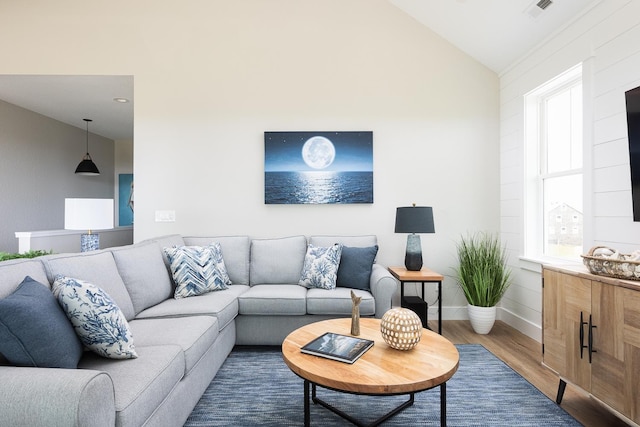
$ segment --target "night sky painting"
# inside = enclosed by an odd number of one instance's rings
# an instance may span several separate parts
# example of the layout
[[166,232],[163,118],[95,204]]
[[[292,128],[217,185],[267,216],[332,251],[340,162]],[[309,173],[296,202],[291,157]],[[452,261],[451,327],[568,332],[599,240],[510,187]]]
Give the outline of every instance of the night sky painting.
[[336,204],[373,203],[373,140],[371,130],[360,132],[265,132],[265,204]]

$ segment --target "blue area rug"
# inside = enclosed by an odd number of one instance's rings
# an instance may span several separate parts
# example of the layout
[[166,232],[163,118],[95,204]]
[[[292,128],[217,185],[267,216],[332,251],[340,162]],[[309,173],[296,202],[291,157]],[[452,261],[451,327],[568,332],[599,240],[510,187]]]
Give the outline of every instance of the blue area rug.
[[[303,380],[290,371],[284,362],[279,348],[265,348],[237,346],[227,359],[186,422],[185,427],[225,426],[303,426]],[[460,368],[447,383],[447,426],[582,426],[577,421],[527,381],[482,346],[470,345],[456,345],[460,354]],[[371,422],[406,400],[407,396],[359,396],[331,391],[318,387],[318,396],[365,423]],[[440,388],[436,388],[416,394],[415,404],[384,423],[385,426],[440,425]],[[311,403],[311,426],[347,426],[351,424],[319,405]]]

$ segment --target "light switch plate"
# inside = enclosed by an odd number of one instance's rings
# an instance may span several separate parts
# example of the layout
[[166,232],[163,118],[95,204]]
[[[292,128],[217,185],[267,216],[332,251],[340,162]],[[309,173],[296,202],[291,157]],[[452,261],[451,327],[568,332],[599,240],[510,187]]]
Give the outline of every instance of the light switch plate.
[[175,211],[173,210],[158,210],[156,211],[155,212],[155,221],[158,222],[175,222]]

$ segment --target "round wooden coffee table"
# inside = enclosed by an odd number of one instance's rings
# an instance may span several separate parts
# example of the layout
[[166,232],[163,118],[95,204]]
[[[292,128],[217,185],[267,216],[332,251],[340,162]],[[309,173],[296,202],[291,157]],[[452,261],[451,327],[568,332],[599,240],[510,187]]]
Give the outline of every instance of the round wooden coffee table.
[[409,399],[397,408],[386,414],[370,425],[378,425],[414,403],[414,393],[440,386],[441,416],[441,425],[446,427],[446,383],[457,370],[459,362],[459,354],[455,346],[445,338],[427,329],[423,329],[421,340],[417,346],[407,351],[396,350],[387,345],[381,336],[379,319],[364,318],[360,319],[360,338],[369,339],[375,342],[374,346],[352,364],[336,361],[322,357],[305,354],[300,351],[302,347],[327,331],[350,336],[351,318],[343,318],[323,321],[304,326],[294,331],[285,338],[282,347],[284,361],[290,369],[304,380],[304,410],[305,426],[310,426],[310,385],[313,403],[318,403],[358,426],[363,425],[359,421],[316,397],[316,386],[349,393],[371,395],[409,395]]

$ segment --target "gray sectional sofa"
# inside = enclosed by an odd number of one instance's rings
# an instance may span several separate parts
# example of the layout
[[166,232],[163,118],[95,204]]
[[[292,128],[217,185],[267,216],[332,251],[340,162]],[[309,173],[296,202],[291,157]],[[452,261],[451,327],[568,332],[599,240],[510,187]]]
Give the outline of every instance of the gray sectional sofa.
[[[50,255],[32,260],[15,260],[0,263],[0,300],[9,297],[27,276],[50,288],[59,274],[90,282],[104,290],[118,306],[128,323],[138,357],[131,359],[108,359],[88,351],[83,352],[77,369],[13,366],[0,355],[0,426],[181,426],[224,361],[235,345],[280,345],[288,333],[304,324],[329,318],[351,316],[351,300],[346,273],[336,289],[308,289],[298,284],[308,244],[326,247],[338,242],[349,248],[371,248],[377,244],[376,236],[296,236],[277,239],[253,239],[247,236],[219,237],[185,237],[173,234],[131,245],[86,253]],[[213,242],[220,244],[231,285],[226,289],[180,299],[172,298],[175,286],[163,248],[174,246],[206,246]],[[352,290],[363,299],[360,305],[361,316],[381,317],[391,306],[392,295],[396,292],[397,283],[382,265],[373,263],[367,287]],[[39,333],[50,334],[45,325]]]

